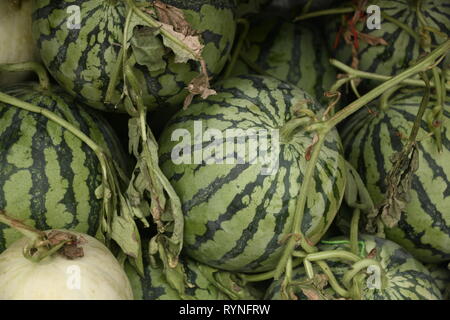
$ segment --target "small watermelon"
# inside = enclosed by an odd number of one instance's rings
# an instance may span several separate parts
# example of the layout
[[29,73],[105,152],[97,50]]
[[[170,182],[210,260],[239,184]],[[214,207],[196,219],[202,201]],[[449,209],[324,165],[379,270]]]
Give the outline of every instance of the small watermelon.
[[[8,214],[40,230],[59,229],[73,230],[95,236],[98,230],[102,205],[102,200],[96,197],[95,192],[101,183],[101,169],[97,156],[91,148],[70,132],[41,114],[29,112],[0,102],[0,209],[5,210]],[[125,170],[126,162],[116,136],[110,127],[99,114],[87,110],[57,86],[44,91],[37,83],[16,84],[3,90],[3,92],[22,100],[50,111],[73,125],[110,153],[115,155],[115,159]],[[20,237],[21,233],[0,224],[0,252]]]
[[[36,0],[33,14],[33,36],[38,45],[42,60],[51,74],[66,91],[79,97],[81,101],[95,108],[108,111],[125,112],[123,104],[119,103],[123,90],[123,81],[118,81],[110,101],[105,101],[108,87],[118,65],[126,18],[128,10],[125,1],[83,0]],[[155,34],[155,30],[143,27],[143,23],[134,15],[131,25],[136,27],[130,30],[138,43],[133,42],[131,46],[132,56],[136,60],[133,69],[140,84],[145,105],[150,110],[166,103],[170,105],[179,105],[188,94],[186,87],[199,73],[201,64],[190,61],[178,64],[172,51],[167,51],[160,36]],[[226,62],[233,43],[235,31],[235,20],[233,10],[235,5],[233,0],[163,0],[162,4],[171,5],[181,10],[184,17],[195,32],[199,34],[204,48],[202,52],[210,76],[214,77],[220,72]],[[152,50],[153,55],[141,58],[137,55],[144,50]],[[78,25],[69,23],[77,20],[77,15],[80,20]],[[154,61],[159,56],[163,60]],[[148,8],[149,12],[154,8]]]
[[[230,271],[255,272],[273,269],[278,261],[283,247],[280,242],[291,232],[291,226],[300,187],[307,162],[307,148],[312,142],[313,134],[304,132],[300,129],[291,137],[283,136],[283,130],[287,122],[292,119],[299,104],[314,112],[320,112],[324,109],[314,98],[298,88],[270,77],[245,75],[220,81],[215,88],[218,94],[203,101],[198,99],[186,110],[180,111],[169,122],[160,139],[160,157],[161,167],[181,199],[185,222],[184,248],[188,256],[213,267]],[[331,131],[321,151],[301,229],[312,242],[318,242],[333,220],[342,200],[345,184],[345,165],[341,152],[341,143],[336,131]]]
[[[422,120],[420,129],[418,133],[418,170],[413,174],[409,201],[396,226],[385,229],[387,238],[399,243],[421,261],[433,263],[450,260],[450,213],[448,209],[450,205],[450,167],[449,163],[450,155],[450,104],[446,104],[443,110],[442,137],[442,152],[439,152],[434,136],[429,135],[433,117],[432,107],[427,108]],[[349,120],[354,126],[347,129],[344,138],[346,156],[353,166],[357,169],[367,188],[375,204],[379,205],[383,203],[387,189],[386,180],[388,174],[392,167],[391,157],[402,150],[406,143],[417,115],[422,98],[419,93],[399,93],[392,97],[386,110],[379,110],[375,104],[370,107],[376,112],[369,114],[365,108],[355,115],[357,121]]]
[[248,35],[240,54],[241,59],[237,63],[231,75],[237,75],[249,73],[262,73],[297,86],[325,104],[329,101],[324,97],[324,93],[329,90],[336,80],[336,72],[329,62],[329,53],[318,28],[312,25],[304,23],[292,23],[280,18],[257,18],[251,23]]

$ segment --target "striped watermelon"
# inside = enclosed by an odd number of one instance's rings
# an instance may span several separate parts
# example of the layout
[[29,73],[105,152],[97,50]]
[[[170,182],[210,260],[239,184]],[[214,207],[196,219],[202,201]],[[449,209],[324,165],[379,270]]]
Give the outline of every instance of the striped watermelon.
[[[40,230],[65,229],[96,235],[99,225],[102,202],[94,195],[101,182],[100,164],[95,153],[78,138],[59,125],[40,114],[32,113],[0,102],[0,209],[4,209],[10,215]],[[116,159],[124,168],[123,153],[112,130],[98,114],[86,110],[58,87],[43,91],[36,83],[15,85],[1,90],[22,100],[49,110],[68,121],[108,151],[116,155]],[[22,235],[16,231],[0,224],[0,253]]]
[[[429,121],[432,111],[428,108],[423,118],[417,139],[423,139],[418,143],[419,153],[419,167],[412,180],[411,199],[397,226],[385,229],[387,237],[403,246],[419,259],[425,262],[437,262],[450,260],[450,191],[450,167],[449,163],[450,155],[450,103],[443,109],[443,126],[442,135],[443,151],[439,153],[434,137],[424,137],[430,132]],[[345,151],[348,159],[356,168],[364,181],[373,200],[376,205],[383,202],[386,189],[386,177],[392,166],[391,156],[402,149],[405,143],[401,136],[408,138],[422,98],[417,92],[407,94],[398,94],[392,98],[386,111],[381,111],[376,114],[370,115],[366,109],[355,115],[360,121],[353,121],[353,129],[349,128],[344,138]],[[376,111],[376,105],[371,108]]]
[[[107,89],[112,75],[119,62],[118,57],[123,41],[124,24],[127,12],[125,1],[83,0],[36,0],[33,16],[33,35],[38,45],[42,59],[48,70],[63,88],[73,95],[77,95],[82,101],[91,106],[103,110],[125,112],[124,106],[118,103],[123,90],[123,81],[119,81],[116,87],[110,104],[104,104]],[[233,10],[235,3],[231,0],[164,0],[163,2],[183,10],[185,18],[200,35],[205,47],[202,53],[211,77],[219,73],[226,62],[234,40],[235,26]],[[144,65],[136,64],[133,69],[142,88],[144,103],[150,110],[165,103],[176,105],[183,101],[188,92],[185,88],[190,81],[199,74],[199,63],[175,63],[173,53],[165,53],[164,58],[167,67],[151,71]],[[72,14],[70,9],[75,7],[80,8],[80,28],[69,29],[68,22]],[[158,36],[153,42],[160,41]]]
[[251,72],[261,72],[297,86],[313,96],[320,101],[325,103],[329,102],[324,97],[324,92],[328,91],[336,80],[336,71],[329,63],[329,53],[317,27],[307,24],[286,22],[285,19],[272,17],[259,19],[252,22],[244,47],[241,52],[241,58],[237,63],[233,71],[233,75],[245,74]]
[[[356,30],[370,36],[384,39],[388,45],[370,45],[360,38],[358,42],[359,48],[359,64],[358,68],[363,71],[371,72],[386,75],[394,75],[399,73],[407,68],[413,60],[418,58],[421,52],[420,43],[419,39],[415,39],[412,35],[395,24],[382,17],[380,29],[369,29],[366,23],[360,22],[356,24]],[[420,28],[419,20],[416,11],[416,1],[406,0],[374,0],[367,2],[367,5],[379,5],[381,13],[392,17],[407,26],[415,32],[419,34]],[[422,13],[428,25],[448,36],[450,33],[450,3],[442,0],[422,0]],[[326,33],[328,36],[330,48],[334,46],[338,32],[342,24],[341,15],[330,19],[327,15]],[[352,59],[352,50],[350,45],[345,44],[344,40],[340,38],[339,45],[333,51],[337,59],[349,65]],[[439,44],[447,40],[431,32],[431,39],[433,45]],[[368,81],[367,84],[371,87],[377,86],[380,82]]]
[[[436,282],[426,267],[417,260],[407,251],[392,241],[368,235],[361,235],[359,239],[364,242],[365,246],[364,255],[367,256],[374,248],[376,253],[373,259],[378,261],[381,265],[380,280],[380,287],[377,289],[377,273],[367,269],[368,275],[363,282],[361,288],[362,293],[360,299],[365,300],[440,300],[442,297],[440,291]],[[328,263],[336,278],[342,284],[342,278],[345,273],[351,269],[351,265],[338,260],[327,260]],[[266,294],[266,299],[280,300],[282,297],[280,293],[281,284],[279,280],[273,282]],[[320,250],[334,250],[339,249],[349,250],[349,245],[345,244],[328,244],[320,246]],[[295,271],[293,280],[304,281],[308,280],[303,266]],[[339,297],[333,289],[327,285],[323,290],[323,295],[329,299],[335,299]],[[295,288],[295,293],[300,299],[305,300],[307,298],[301,288]],[[321,270],[313,263],[315,274],[320,274]],[[335,238],[334,240],[340,240],[343,238]]]
[[[300,89],[270,77],[247,75],[221,81],[216,87],[218,94],[203,101],[198,100],[186,110],[180,111],[169,122],[160,139],[160,155],[161,167],[180,197],[185,218],[185,230],[184,241],[186,253],[191,257],[216,268],[233,271],[255,272],[273,269],[280,257],[282,247],[280,243],[290,231],[296,203],[306,164],[306,148],[312,143],[312,134],[299,131],[290,139],[275,134],[292,118],[296,105],[303,104],[303,108],[318,112],[323,109],[315,99]],[[301,229],[312,242],[317,242],[329,227],[342,200],[345,182],[345,167],[341,153],[341,144],[337,132],[333,131],[328,137],[321,153]],[[217,137],[202,140],[202,133],[195,127],[201,124],[203,132],[222,134],[230,139],[228,143]],[[257,160],[250,150],[256,147],[260,155],[272,156],[268,162]],[[244,145],[247,153],[234,149],[234,143]],[[228,155],[239,159],[233,164],[225,164]],[[244,134],[238,131],[227,134],[227,130],[243,130]],[[254,129],[258,134],[244,133]],[[227,143],[231,149],[226,150]]]

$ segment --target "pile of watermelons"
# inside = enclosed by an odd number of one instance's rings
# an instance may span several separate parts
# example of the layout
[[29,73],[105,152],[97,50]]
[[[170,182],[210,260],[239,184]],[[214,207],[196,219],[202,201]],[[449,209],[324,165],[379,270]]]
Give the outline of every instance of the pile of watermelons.
[[[50,298],[37,292],[43,283],[49,286],[66,278],[58,276],[58,265],[50,272],[39,272],[51,258],[56,265],[65,258],[83,262],[83,241],[44,232],[57,229],[93,236],[107,246],[130,281],[116,291],[132,289],[135,299],[296,299],[438,300],[450,297],[450,2],[435,0],[2,0],[0,7],[0,223],[0,284],[0,298]],[[9,261],[15,242],[23,236],[31,238],[24,257]],[[15,270],[15,276],[31,278],[11,284],[1,269]],[[122,295],[95,295],[91,293],[77,297],[108,299]],[[25,262],[33,264],[32,278],[23,267]],[[83,265],[95,273],[99,265]],[[52,299],[68,298],[61,292]]]

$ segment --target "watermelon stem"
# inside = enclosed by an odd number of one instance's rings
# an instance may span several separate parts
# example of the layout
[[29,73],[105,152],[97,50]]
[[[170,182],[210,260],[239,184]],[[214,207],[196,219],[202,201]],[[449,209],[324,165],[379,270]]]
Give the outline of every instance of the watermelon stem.
[[359,208],[355,208],[353,212],[353,213],[350,226],[350,248],[352,253],[354,254],[358,254],[358,230],[361,211]]
[[382,267],[380,262],[374,259],[362,259],[352,265],[351,269],[346,272],[343,277],[342,280],[343,283],[346,288],[349,289],[352,287],[351,282],[354,277],[360,272],[366,269],[371,266],[377,266],[382,271]]
[[355,11],[355,7],[345,7],[343,8],[335,8],[323,10],[320,10],[308,13],[303,14],[297,17],[292,22],[296,22],[312,18],[329,15],[333,15],[347,13],[351,13]]
[[312,262],[321,261],[331,259],[336,259],[347,260],[353,262],[357,262],[361,260],[362,260],[362,258],[356,254],[346,250],[331,250],[329,251],[322,251],[308,254],[305,258],[305,260]]
[[387,14],[382,10],[380,12],[382,17],[388,21],[394,24],[405,31],[417,41],[420,39],[420,35],[412,29],[409,26],[395,18]]
[[389,107],[389,100],[394,93],[400,89],[404,85],[400,84],[396,86],[394,86],[381,95],[380,99],[379,108],[382,111],[386,111]]
[[51,256],[73,240],[73,236],[69,233],[59,232],[59,234],[67,234],[68,236],[60,239],[54,243],[51,243],[45,232],[38,230],[26,224],[21,221],[8,216],[3,210],[0,210],[0,222],[7,225],[20,233],[30,240],[23,249],[23,254],[25,258],[33,262],[38,263],[47,257]]
[[[378,97],[391,87],[396,85],[416,74],[435,64],[436,60],[440,59],[450,51],[450,40],[447,40],[426,56],[421,59],[414,65],[386,81],[382,84],[373,89],[338,112],[326,122],[325,127],[328,128],[324,131],[329,131],[352,114],[360,109],[368,103]],[[308,130],[314,131],[325,126],[323,122],[319,122],[310,126]],[[332,58],[331,63],[334,64]]]
[[444,77],[442,77],[442,81],[436,66],[432,71],[435,84],[436,83],[442,84],[435,87],[437,105],[433,109],[433,114],[434,116],[429,126],[429,127],[434,135],[435,140],[437,145],[438,152],[441,152],[443,150],[442,141],[442,133],[443,127],[441,124],[443,120],[443,112],[445,101],[445,86]]
[[49,88],[50,84],[49,78],[46,70],[40,63],[36,62],[23,62],[25,63],[4,64],[0,64],[0,71],[13,72],[32,71],[36,73],[38,77],[41,88],[45,90]]
[[312,179],[314,174],[316,164],[319,156],[319,152],[324,142],[324,138],[323,134],[319,133],[318,140],[311,155],[311,157],[308,163],[300,189],[293,220],[292,229],[292,234],[297,234],[300,236],[298,241],[295,237],[290,237],[280,260],[275,270],[275,280],[279,279],[286,267],[287,261],[291,256],[295,248],[299,245],[308,253],[312,253],[318,251],[315,247],[309,244],[303,234],[301,229],[303,216],[308,193],[311,188]]
[[[338,80],[337,85],[339,81],[339,88],[343,84],[341,83],[350,81],[349,77],[356,78],[361,78],[379,81],[382,82],[392,79],[392,76],[386,76],[374,73],[366,72],[355,69],[335,59],[330,59],[330,64],[343,71],[347,73],[349,76],[343,79]],[[399,83],[406,85],[420,87],[425,87],[426,85],[423,80],[409,79],[404,79]],[[435,87],[435,82],[430,82],[431,87]],[[450,85],[445,84],[446,89],[450,90]]]
[[8,216],[4,210],[0,210],[0,223],[2,223],[18,231],[23,235],[33,241],[41,240],[45,238],[45,233],[32,227],[27,225],[21,221]]
[[237,24],[241,24],[243,27],[243,29],[241,33],[238,41],[236,45],[235,50],[224,74],[224,79],[228,78],[231,74],[233,70],[238,58],[241,54],[241,51],[249,31],[250,25],[248,21],[248,20],[242,18],[237,20]]
[[280,129],[280,139],[281,143],[288,143],[292,140],[292,136],[302,127],[303,127],[311,121],[309,118],[305,117],[302,117],[298,118],[294,118],[286,122]]
[[[236,276],[245,282],[259,282],[272,279],[275,277],[275,272],[274,270],[266,272],[257,274],[251,274],[237,273]],[[303,258],[299,258],[301,259],[293,259],[292,263],[292,267],[294,268],[301,265],[303,262]]]
[[424,81],[427,85],[427,87],[423,96],[423,98],[420,105],[419,110],[409,137],[409,143],[407,147],[409,154],[409,152],[412,147],[412,145],[416,143],[416,139],[421,123],[423,116],[429,104],[430,88],[428,77],[426,73],[421,71],[421,75]]
[[90,138],[85,134],[73,125],[67,121],[59,117],[54,113],[46,109],[31,104],[4,93],[0,92],[0,101],[30,112],[41,114],[51,120],[58,124],[69,131],[82,141],[88,145],[96,154],[103,153],[106,152]]

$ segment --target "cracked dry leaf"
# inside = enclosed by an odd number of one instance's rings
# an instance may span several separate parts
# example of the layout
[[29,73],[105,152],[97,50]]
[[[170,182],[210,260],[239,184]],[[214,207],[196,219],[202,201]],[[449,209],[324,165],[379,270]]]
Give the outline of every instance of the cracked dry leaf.
[[308,299],[309,300],[324,300],[323,297],[317,290],[313,289],[305,288],[301,288],[302,292]]
[[185,109],[190,105],[194,96],[199,95],[204,99],[212,95],[216,94],[216,91],[210,88],[209,78],[206,63],[202,56],[202,52],[204,48],[200,36],[197,31],[192,28],[190,24],[186,19],[182,10],[173,6],[164,3],[158,0],[153,2],[154,9],[161,25],[161,29],[165,32],[161,32],[164,46],[171,49],[175,55],[174,63],[185,63],[191,60],[199,62],[201,69],[201,74],[193,79],[187,87],[189,93],[184,102]]
[[153,4],[157,14],[159,21],[164,24],[172,25],[175,31],[183,34],[187,36],[190,35],[195,35],[196,31],[192,29],[191,25],[185,20],[184,14],[182,10],[178,8],[164,3],[158,0],[156,0]]
[[374,248],[368,253],[366,258],[369,259],[374,259],[376,257],[377,253],[377,249],[375,248]]
[[190,60],[198,61],[202,60],[202,56],[201,56],[204,45],[200,41],[200,37],[198,36],[186,35],[182,33],[175,31],[172,25],[162,23],[161,28],[171,35],[175,38],[179,40],[183,45],[181,45],[172,39],[168,36],[162,34],[163,40],[164,45],[169,48],[174,52],[175,56],[175,63],[185,63]]
[[370,45],[374,46],[377,45],[382,45],[387,46],[388,44],[383,38],[374,36],[364,33],[358,33],[358,37],[362,40]]
[[410,200],[410,191],[413,177],[419,166],[419,156],[417,147],[414,143],[411,148],[412,149],[407,148],[396,154],[392,157],[393,166],[387,177],[387,185],[388,185],[385,202],[381,206],[381,221],[388,227],[395,227],[400,219],[402,214],[405,210],[407,205]]
[[217,94],[218,93],[214,90],[210,88],[209,78],[208,76],[204,74],[200,74],[200,75],[193,79],[187,88],[190,93],[185,99],[183,108],[186,109],[191,103],[194,96],[199,95],[204,99],[208,98],[209,96]]

